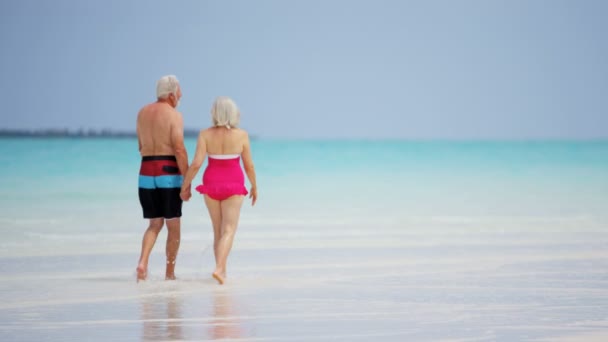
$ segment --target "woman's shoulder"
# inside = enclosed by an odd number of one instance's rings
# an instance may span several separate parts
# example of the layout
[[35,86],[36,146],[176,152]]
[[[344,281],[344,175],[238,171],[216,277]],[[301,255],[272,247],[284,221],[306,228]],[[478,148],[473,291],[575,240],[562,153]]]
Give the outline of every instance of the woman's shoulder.
[[246,136],[248,135],[247,131],[241,128],[233,128],[232,130],[236,132],[241,135]]
[[205,138],[209,137],[210,131],[211,128],[209,127],[210,128],[205,128],[200,130],[198,135],[199,139],[207,139]]
[[[211,127],[205,128],[201,130],[200,129],[199,136],[202,137],[209,137],[214,136],[217,132],[218,127],[212,126]],[[234,134],[240,137],[247,138],[249,133],[245,130],[241,128],[236,127],[232,127],[229,131]]]
[[211,127],[204,128],[200,130],[200,135],[207,135],[211,134],[215,131],[216,127],[214,126],[209,126]]
[[239,128],[239,141],[240,139],[243,143],[247,143],[249,140],[249,135],[247,131],[243,129]]

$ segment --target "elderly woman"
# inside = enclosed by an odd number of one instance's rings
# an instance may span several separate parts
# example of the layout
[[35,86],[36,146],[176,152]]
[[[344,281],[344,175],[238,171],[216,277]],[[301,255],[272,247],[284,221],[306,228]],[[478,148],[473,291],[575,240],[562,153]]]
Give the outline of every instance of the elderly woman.
[[[253,206],[257,199],[256,178],[251,154],[249,137],[246,131],[238,128],[240,113],[235,103],[229,97],[218,97],[212,106],[211,115],[213,126],[201,131],[198,138],[195,155],[191,165],[185,175],[181,190],[181,198],[186,202],[191,196],[191,182],[198,172],[207,154],[208,164],[203,174],[202,185],[197,186],[196,190],[203,195],[212,222],[214,235],[214,252],[216,263],[216,268],[212,275],[219,283],[223,284],[226,278],[226,265],[228,256],[232,246],[239,219],[240,211],[244,198],[248,193]],[[245,188],[243,172],[240,163],[241,158],[251,186],[249,193]]]

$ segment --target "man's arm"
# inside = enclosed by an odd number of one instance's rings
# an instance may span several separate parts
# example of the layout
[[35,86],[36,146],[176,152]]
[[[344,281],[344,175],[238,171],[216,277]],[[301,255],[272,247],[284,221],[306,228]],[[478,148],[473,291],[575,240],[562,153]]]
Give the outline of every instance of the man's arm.
[[141,114],[141,112],[139,112],[137,117],[136,124],[136,133],[138,140],[139,150],[141,154],[142,147],[142,144],[140,134],[139,122]]
[[180,173],[183,175],[185,175],[188,169],[188,158],[186,149],[184,144],[183,129],[183,120],[181,115],[179,112],[175,112],[175,118],[173,121],[173,125],[171,125],[171,140]]
[[183,183],[182,187],[182,191],[187,190],[191,186],[191,182],[198,172],[204,161],[206,154],[206,142],[203,130],[199,135],[196,148],[195,154],[187,173],[185,174]]

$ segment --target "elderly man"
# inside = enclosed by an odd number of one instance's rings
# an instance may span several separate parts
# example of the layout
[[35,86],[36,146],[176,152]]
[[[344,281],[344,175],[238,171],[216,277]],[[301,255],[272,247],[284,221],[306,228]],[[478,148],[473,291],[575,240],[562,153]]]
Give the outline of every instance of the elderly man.
[[139,179],[139,198],[144,218],[149,220],[149,226],[143,236],[141,254],[137,270],[137,281],[146,280],[149,256],[160,231],[165,223],[168,230],[166,245],[166,267],[165,280],[175,280],[174,272],[176,259],[180,243],[180,222],[182,203],[180,193],[183,177],[188,168],[188,159],[183,137],[183,122],[182,115],[176,110],[182,94],[177,78],[171,74],[159,79],[157,83],[157,101],[143,107],[138,114],[137,123],[137,132],[140,153],[142,157]]

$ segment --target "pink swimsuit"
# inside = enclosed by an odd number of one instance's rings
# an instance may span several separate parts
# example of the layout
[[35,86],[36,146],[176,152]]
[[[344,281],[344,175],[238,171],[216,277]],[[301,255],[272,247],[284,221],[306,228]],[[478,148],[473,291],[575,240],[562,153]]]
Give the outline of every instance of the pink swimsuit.
[[196,187],[196,189],[199,193],[207,195],[213,199],[218,200],[224,200],[234,195],[247,195],[248,193],[244,185],[244,175],[241,168],[239,155],[208,155],[208,165],[205,170],[203,176],[203,184]]

